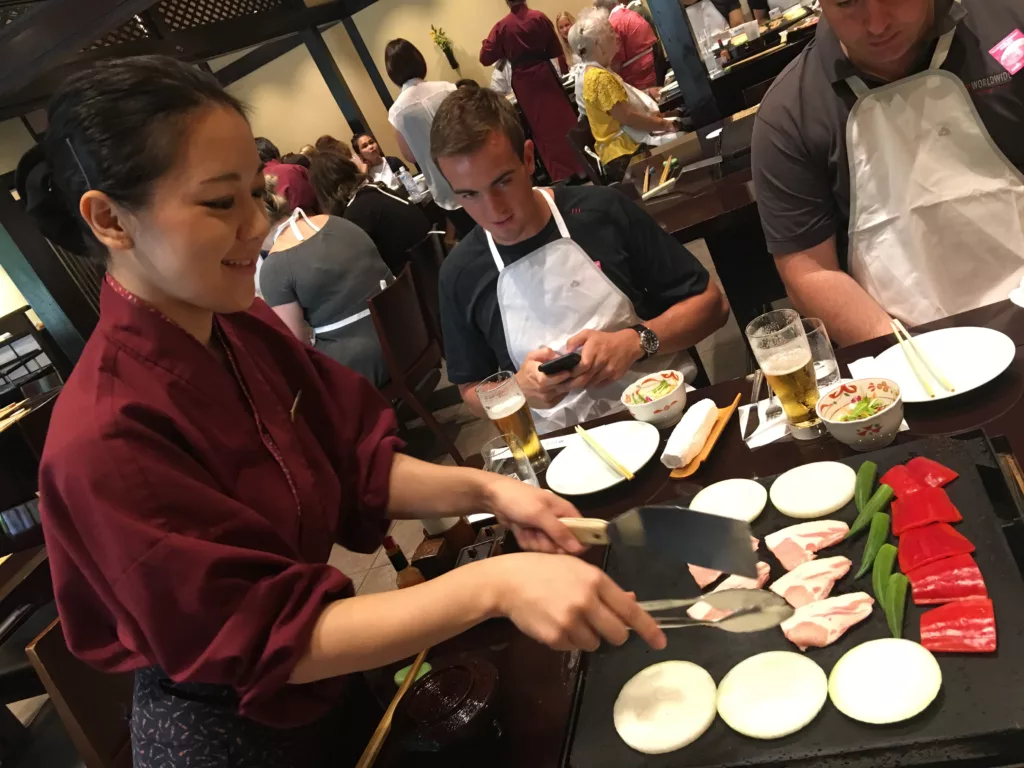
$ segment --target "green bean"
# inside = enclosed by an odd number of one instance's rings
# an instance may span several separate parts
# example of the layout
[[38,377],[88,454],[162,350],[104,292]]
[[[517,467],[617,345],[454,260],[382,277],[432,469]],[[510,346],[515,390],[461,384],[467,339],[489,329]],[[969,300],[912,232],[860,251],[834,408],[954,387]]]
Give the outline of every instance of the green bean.
[[875,514],[880,513],[892,499],[894,492],[892,488],[886,484],[882,484],[874,493],[857,518],[847,534],[844,538],[850,538],[857,534],[867,526],[872,520]]
[[890,575],[897,556],[897,548],[891,544],[885,543],[880,548],[877,554],[873,565],[872,576],[873,589],[875,597],[880,605],[885,606],[885,597]]
[[861,564],[855,576],[856,580],[861,578],[871,567],[879,550],[888,537],[890,516],[884,513],[876,513],[872,518]]

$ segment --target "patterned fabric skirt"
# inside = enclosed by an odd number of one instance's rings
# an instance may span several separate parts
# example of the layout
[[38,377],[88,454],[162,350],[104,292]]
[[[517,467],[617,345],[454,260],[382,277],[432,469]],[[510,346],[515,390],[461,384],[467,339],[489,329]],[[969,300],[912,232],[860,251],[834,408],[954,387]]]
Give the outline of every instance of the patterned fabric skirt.
[[344,707],[342,703],[323,719],[310,725],[292,729],[276,729],[237,715],[238,696],[231,688],[217,685],[172,683],[160,669],[150,668],[136,671],[131,728],[134,768],[320,768],[354,766],[376,723],[377,707]]

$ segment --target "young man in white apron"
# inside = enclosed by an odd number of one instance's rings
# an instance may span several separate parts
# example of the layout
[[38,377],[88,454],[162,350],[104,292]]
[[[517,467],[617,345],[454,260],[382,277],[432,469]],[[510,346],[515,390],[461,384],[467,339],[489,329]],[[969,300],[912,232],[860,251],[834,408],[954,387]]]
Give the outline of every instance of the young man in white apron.
[[890,4],[822,0],[824,15],[814,42],[776,82],[759,111],[753,146],[755,183],[766,238],[794,304],[806,314],[823,317],[834,339],[846,344],[888,333],[890,315],[916,325],[1005,299],[1024,275],[1024,96],[1024,4],[1017,0],[907,0]]
[[[534,151],[513,110],[497,93],[483,89],[452,93],[438,110],[431,136],[431,152],[459,202],[480,226],[447,257],[439,280],[448,377],[459,386],[465,401],[478,415],[483,413],[474,389],[479,381],[500,369],[513,370],[534,411],[540,433],[579,423],[622,409],[620,398],[625,387],[645,373],[666,369],[681,370],[691,381],[697,369],[685,350],[724,324],[729,310],[720,291],[694,257],[635,204],[613,189],[586,187],[532,188]],[[570,372],[547,376],[539,372],[539,365],[574,349],[582,355],[581,364]]]

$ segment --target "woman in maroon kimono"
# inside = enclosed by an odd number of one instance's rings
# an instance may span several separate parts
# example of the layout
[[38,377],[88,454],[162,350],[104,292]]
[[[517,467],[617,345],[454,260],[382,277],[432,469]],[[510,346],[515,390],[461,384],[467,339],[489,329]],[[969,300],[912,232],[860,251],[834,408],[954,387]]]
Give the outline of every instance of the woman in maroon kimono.
[[556,32],[550,20],[542,13],[528,8],[525,0],[507,0],[511,12],[494,26],[481,48],[480,62],[490,67],[503,58],[512,64],[512,88],[530,126],[533,140],[552,179],[556,181],[584,172],[569,142],[568,133],[576,124],[576,116],[563,89],[559,78],[550,62],[564,54]]
[[552,553],[579,549],[557,517],[576,514],[572,506],[552,495],[495,474],[429,464],[401,455],[392,410],[367,381],[297,340],[262,302],[253,303],[255,261],[268,228],[259,158],[241,105],[201,71],[170,59],[148,57],[107,62],[71,77],[53,98],[44,149],[31,152],[19,166],[19,188],[30,212],[53,241],[77,253],[90,252],[106,261],[100,319],[55,407],[40,469],[44,531],[64,635],[73,654],[104,671],[136,673],[131,735],[137,768],[214,766],[294,768],[353,765],[377,717],[372,708],[352,703],[359,671],[398,661],[491,617],[507,616],[525,632],[558,648],[596,648],[600,639],[623,643],[631,626],[660,648],[665,639],[646,614],[599,570],[565,554],[518,554],[479,562],[401,592],[354,597],[350,579],[326,563],[334,540],[362,553],[375,551],[391,518],[427,518],[490,510],[513,525],[523,546]]

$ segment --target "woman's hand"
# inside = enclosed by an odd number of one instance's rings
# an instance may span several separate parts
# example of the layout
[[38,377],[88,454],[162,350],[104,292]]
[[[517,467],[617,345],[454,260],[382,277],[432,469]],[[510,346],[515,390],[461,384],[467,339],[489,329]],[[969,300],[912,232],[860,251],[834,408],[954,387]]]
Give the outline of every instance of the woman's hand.
[[602,641],[615,645],[625,644],[631,628],[654,649],[663,649],[666,644],[665,635],[649,614],[641,609],[633,595],[624,591],[598,568],[575,558],[524,553],[493,558],[480,562],[487,567],[485,581],[492,592],[490,598],[496,611],[514,622],[522,632],[557,650],[596,651]]
[[511,525],[518,542],[525,549],[539,552],[581,554],[585,549],[558,518],[581,516],[573,505],[549,491],[541,490],[525,483],[489,472],[487,493],[490,511],[504,523]]

